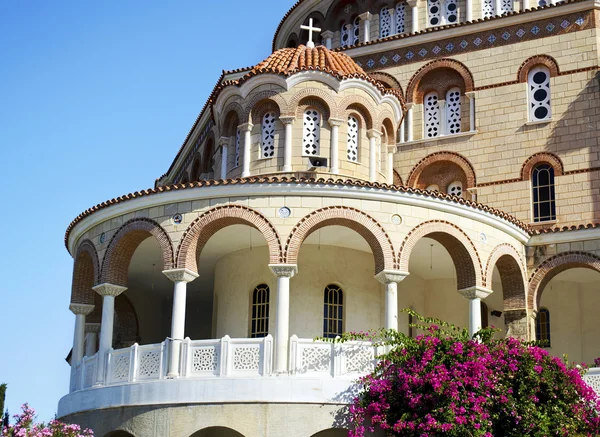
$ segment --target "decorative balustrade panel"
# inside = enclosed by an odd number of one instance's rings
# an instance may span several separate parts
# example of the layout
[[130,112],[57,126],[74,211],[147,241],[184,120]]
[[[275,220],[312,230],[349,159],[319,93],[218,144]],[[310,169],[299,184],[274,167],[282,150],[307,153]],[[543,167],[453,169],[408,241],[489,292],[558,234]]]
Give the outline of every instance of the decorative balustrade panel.
[[186,362],[187,366],[187,370],[184,376],[191,377],[198,377],[215,376],[219,375],[220,364],[221,360],[220,353],[220,340],[213,340],[191,341],[184,342],[184,349],[187,356]]
[[588,370],[588,371],[584,376],[583,378],[586,383],[591,386],[598,395],[600,395],[600,368],[592,368]]
[[85,357],[82,362],[83,375],[82,376],[82,384],[81,388],[83,389],[92,387],[94,384],[96,376],[96,372],[97,354],[91,357]]
[[70,392],[73,392],[81,389],[81,382],[83,363],[81,362],[76,365],[76,366],[72,368],[71,372],[70,387]]
[[164,349],[163,344],[155,345],[139,346],[137,355],[136,372],[136,380],[143,380],[160,379],[162,375],[163,370],[166,366],[166,359],[164,359]]
[[376,349],[368,342],[352,342],[348,343],[342,344],[342,355],[341,353],[342,362],[341,375],[363,375],[369,373],[374,369],[376,362]]
[[108,379],[107,383],[110,384],[126,382],[130,379],[130,360],[131,352],[129,348],[111,352],[109,359]]

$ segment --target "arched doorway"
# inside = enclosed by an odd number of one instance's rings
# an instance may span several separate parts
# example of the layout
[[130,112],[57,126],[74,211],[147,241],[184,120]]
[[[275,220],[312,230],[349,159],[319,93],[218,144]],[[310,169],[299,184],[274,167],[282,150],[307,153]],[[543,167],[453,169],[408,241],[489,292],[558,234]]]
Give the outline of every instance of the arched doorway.
[[210,427],[196,432],[189,437],[244,437],[244,435],[230,428],[217,426],[218,427]]

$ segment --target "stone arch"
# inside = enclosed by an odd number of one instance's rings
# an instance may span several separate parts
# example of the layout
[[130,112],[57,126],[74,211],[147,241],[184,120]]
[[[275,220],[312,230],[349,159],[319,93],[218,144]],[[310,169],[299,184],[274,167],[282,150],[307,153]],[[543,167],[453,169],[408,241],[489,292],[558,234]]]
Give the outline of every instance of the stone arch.
[[587,268],[600,272],[600,257],[590,253],[584,252],[571,251],[559,254],[552,257],[543,262],[534,272],[530,277],[527,301],[528,309],[537,311],[539,307],[544,289],[551,280],[560,273],[572,268]]
[[117,431],[113,431],[106,434],[105,435],[104,437],[135,437],[134,435],[128,432],[121,430],[115,430]]
[[387,145],[396,145],[396,130],[394,124],[389,117],[385,117],[387,118],[382,119],[381,125],[382,133],[384,133],[387,140]]
[[476,186],[476,177],[474,169],[471,163],[464,157],[458,153],[447,151],[441,151],[429,155],[422,159],[411,171],[407,180],[407,186],[412,187],[416,187],[418,180],[425,168],[434,163],[439,162],[448,161],[454,163],[464,171],[466,178],[466,188],[472,188]]
[[530,180],[533,169],[540,163],[547,163],[553,167],[555,176],[562,176],[564,173],[564,166],[561,159],[556,155],[551,153],[545,152],[541,152],[533,155],[526,160],[522,167],[521,172],[521,180],[526,181]]
[[354,111],[359,113],[363,118],[365,122],[365,129],[372,129],[373,127],[374,114],[376,114],[376,111],[372,103],[366,98],[362,96],[356,95],[350,95],[341,100],[339,107],[341,111],[345,111],[347,116],[348,112]]
[[179,245],[177,253],[177,268],[185,268],[194,272],[198,272],[197,258],[208,241],[215,233],[224,228],[232,225],[241,224],[250,226],[262,233],[267,242],[269,250],[269,263],[274,264],[282,263],[282,250],[279,236],[275,228],[267,218],[257,211],[241,205],[229,205],[216,207],[207,211],[198,217],[186,230]]
[[474,80],[471,72],[465,65],[458,61],[451,59],[440,59],[429,62],[418,70],[413,76],[409,82],[406,92],[406,99],[407,103],[418,102],[417,91],[422,80],[427,74],[437,69],[448,69],[453,70],[460,75],[464,83],[463,93],[474,91]]
[[369,76],[378,81],[387,89],[393,89],[398,91],[404,100],[404,95],[402,87],[398,80],[393,76],[387,73],[383,72],[370,72]]
[[151,236],[157,239],[162,252],[163,266],[164,270],[173,269],[174,261],[172,243],[170,238],[166,231],[156,222],[147,218],[136,218],[128,221],[119,228],[112,238],[109,244],[103,259],[101,277],[101,283],[109,283],[121,286],[127,286],[128,269],[132,257],[139,244],[147,238]]
[[413,249],[420,239],[427,237],[433,239],[443,246],[449,253],[454,263],[457,277],[457,289],[460,290],[476,286],[483,286],[482,273],[482,264],[478,253],[471,239],[457,226],[449,222],[441,220],[434,220],[422,223],[410,231],[404,241],[397,257],[399,261],[399,270],[409,272],[409,260]]
[[277,106],[279,114],[285,114],[289,112],[287,103],[281,95],[276,91],[262,91],[252,95],[245,106],[241,119],[241,123],[245,123],[250,122],[252,113],[254,111],[257,104],[262,101],[267,101],[271,102]]
[[558,64],[556,60],[552,57],[548,55],[538,55],[531,57],[524,61],[519,68],[517,75],[517,79],[519,83],[526,83],[528,74],[530,70],[534,67],[541,65],[545,66],[549,70],[551,78],[552,77],[558,76],[560,72]]
[[486,267],[486,273],[483,285],[489,289],[492,289],[492,282],[494,267],[497,267],[499,271],[502,285],[504,305],[504,310],[526,309],[526,288],[527,278],[522,258],[518,251],[511,245],[506,242],[495,247],[492,251],[488,259]]
[[403,182],[401,177],[399,173],[394,168],[393,173],[393,185],[398,186],[403,186]]
[[235,136],[237,129],[239,125],[245,122],[239,120],[248,120],[244,118],[244,110],[241,105],[237,102],[231,102],[222,112],[223,117],[220,128],[221,136],[229,136],[227,137]]
[[281,114],[279,107],[274,101],[269,99],[265,99],[260,101],[256,103],[251,112],[251,123],[256,126],[257,125],[261,126],[263,119],[264,115],[268,112],[274,112],[277,122]]
[[95,305],[95,291],[91,288],[98,283],[100,269],[98,255],[95,247],[91,241],[86,239],[82,241],[78,248],[75,256],[72,285],[71,298],[71,303],[90,305]]
[[288,264],[297,264],[300,248],[305,239],[316,230],[332,225],[343,226],[353,230],[363,237],[369,245],[375,258],[375,274],[388,269],[394,269],[396,264],[392,242],[383,227],[373,218],[364,212],[354,208],[342,206],[332,206],[319,209],[302,218],[290,233],[286,243],[284,260]]
[[237,431],[231,428],[222,426],[212,426],[210,427],[204,428],[192,434],[190,437],[244,437],[244,435]]
[[283,115],[296,116],[302,116],[303,105],[314,105],[321,107],[323,120],[327,120],[330,118],[340,118],[338,107],[331,95],[323,90],[314,88],[306,88],[296,93],[291,99],[288,106],[288,114]]

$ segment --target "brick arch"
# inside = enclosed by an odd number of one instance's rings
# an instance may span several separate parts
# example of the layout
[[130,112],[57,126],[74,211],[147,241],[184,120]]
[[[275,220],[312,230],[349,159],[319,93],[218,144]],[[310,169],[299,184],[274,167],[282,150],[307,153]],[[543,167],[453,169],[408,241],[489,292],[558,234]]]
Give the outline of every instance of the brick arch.
[[406,100],[408,104],[416,100],[416,92],[423,78],[429,73],[437,69],[447,68],[456,71],[461,76],[464,83],[464,88],[463,92],[470,92],[474,90],[474,79],[469,69],[465,65],[458,61],[451,59],[438,59],[430,62],[423,66],[415,73],[409,82],[406,93]]
[[216,232],[228,226],[242,224],[257,229],[265,237],[269,250],[269,263],[274,264],[282,263],[282,252],[280,238],[275,228],[267,218],[257,211],[241,205],[228,205],[213,208],[200,215],[186,230],[179,245],[177,252],[177,267],[188,269],[198,273],[197,258],[208,241]]
[[519,68],[517,75],[518,83],[526,83],[528,74],[530,70],[534,67],[541,65],[547,67],[550,73],[551,77],[558,76],[560,71],[557,61],[552,57],[548,55],[538,55],[531,57],[524,61]]
[[243,114],[240,119],[240,123],[248,123],[251,119],[252,113],[255,109],[255,107],[259,102],[267,100],[271,102],[277,106],[279,114],[285,114],[289,111],[289,107],[287,103],[281,95],[276,91],[262,91],[252,95],[245,106]]
[[71,295],[71,303],[91,305],[95,305],[95,291],[91,288],[98,283],[100,269],[98,255],[95,247],[91,241],[86,239],[79,246],[75,256]]
[[564,173],[564,166],[561,159],[557,156],[551,153],[544,152],[540,152],[533,155],[526,160],[522,167],[521,172],[521,180],[524,181],[530,180],[533,169],[539,164],[544,163],[548,163],[553,167],[555,176],[562,176]]
[[267,112],[274,112],[277,121],[281,115],[279,107],[274,101],[270,100],[263,100],[258,102],[254,107],[251,113],[251,123],[254,125],[262,125],[262,119]]
[[174,262],[172,243],[170,238],[166,231],[155,221],[147,218],[138,218],[130,220],[121,226],[112,238],[105,253],[102,266],[101,279],[101,283],[109,283],[122,286],[127,286],[128,272],[129,265],[135,251],[138,247],[140,243],[149,237],[154,237],[158,242],[162,253],[163,269],[168,270],[173,268]]
[[467,186],[464,188],[472,188],[476,186],[476,177],[474,169],[471,163],[464,157],[458,153],[447,151],[441,151],[429,155],[422,159],[411,171],[407,180],[407,186],[415,188],[422,173],[428,166],[437,162],[448,161],[457,165],[465,172]]
[[522,258],[517,250],[510,244],[504,243],[495,247],[492,251],[487,262],[484,286],[491,290],[494,267],[497,267],[499,271],[502,285],[504,306],[504,311],[526,308],[526,288],[527,278]]
[[574,252],[565,252],[554,256],[548,259],[539,266],[530,277],[527,301],[528,309],[536,310],[540,307],[541,297],[546,286],[554,277],[563,272],[572,268],[587,268],[600,272],[600,257],[590,253],[572,251]]
[[302,103],[305,102],[309,104],[317,103],[318,104],[323,105],[323,112],[322,116],[324,120],[328,120],[330,118],[340,118],[337,104],[333,99],[330,94],[320,89],[314,88],[306,88],[296,93],[290,100],[287,111],[288,113],[283,115],[296,116],[301,116],[300,112],[302,108]]
[[396,145],[396,134],[397,130],[388,113],[384,112],[383,116],[380,118],[381,122],[380,124],[382,133],[385,134],[386,139],[388,145]]
[[373,125],[376,115],[376,111],[372,101],[362,96],[358,95],[351,95],[342,99],[339,104],[340,111],[344,111],[347,113],[353,111],[358,112],[364,119],[366,123],[366,129],[371,129],[375,126]]
[[409,262],[411,253],[418,241],[425,237],[433,239],[443,246],[449,253],[454,263],[457,279],[457,286],[458,290],[469,288],[475,286],[483,286],[482,273],[482,266],[480,258],[474,245],[468,236],[458,227],[450,222],[439,220],[434,220],[422,223],[409,232],[403,243],[397,257],[399,261],[399,270],[409,272]]
[[383,84],[385,88],[392,89],[399,91],[404,100],[404,95],[401,84],[399,82],[395,77],[387,73],[383,72],[370,72],[369,76]]
[[396,265],[392,241],[383,228],[376,220],[364,212],[354,208],[342,206],[331,206],[314,211],[301,219],[288,236],[285,249],[285,263],[290,264],[297,264],[300,248],[305,239],[315,231],[328,226],[343,226],[353,230],[365,239],[372,251],[375,261],[375,273],[388,269],[394,269]]
[[396,186],[403,186],[403,182],[401,177],[399,173],[394,168],[393,173],[393,184]]
[[222,112],[222,117],[220,128],[219,130],[222,136],[226,136],[230,137],[235,135],[239,124],[245,123],[245,121],[239,121],[244,119],[244,110],[241,105],[237,102],[232,102],[226,106]]

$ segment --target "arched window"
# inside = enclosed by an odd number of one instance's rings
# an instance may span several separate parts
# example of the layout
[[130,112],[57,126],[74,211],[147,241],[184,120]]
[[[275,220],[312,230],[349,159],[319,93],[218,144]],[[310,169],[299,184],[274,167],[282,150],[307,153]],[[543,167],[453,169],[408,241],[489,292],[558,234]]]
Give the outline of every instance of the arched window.
[[442,7],[442,0],[427,0],[428,20],[428,26],[437,26],[445,24],[453,24],[458,22],[458,7],[457,0],[445,0]]
[[260,338],[268,336],[269,324],[269,307],[270,293],[268,285],[264,284],[260,284],[254,289],[252,297],[251,322],[251,327],[250,338]]
[[431,138],[439,136],[440,132],[440,112],[439,107],[438,96],[436,92],[432,92],[425,95],[423,103],[424,107],[425,129],[425,138]]
[[551,347],[550,324],[550,314],[548,309],[543,308],[539,310],[539,311],[536,317],[536,341],[545,341],[543,347]]
[[502,14],[505,14],[509,12],[512,12],[514,7],[513,4],[513,0],[501,0],[501,10]]
[[235,167],[238,167],[240,164],[240,151],[241,133],[239,129],[236,132],[235,154]]
[[426,187],[427,192],[428,191],[440,191],[439,186],[437,184],[433,184]]
[[359,138],[359,123],[356,117],[352,115],[348,117],[348,125],[347,148],[347,155],[348,161],[353,162],[358,162]]
[[320,131],[321,115],[316,109],[308,109],[304,111],[303,140],[303,156],[318,156],[320,151]]
[[449,89],[446,95],[446,122],[447,134],[453,134],[460,133],[461,129],[461,100],[460,89],[456,87]]
[[482,301],[480,302],[481,316],[481,328],[487,328],[489,325],[489,313],[488,306]]
[[482,5],[482,14],[484,18],[489,18],[494,16],[495,14],[495,0],[483,0]]
[[440,0],[427,0],[428,14],[428,20],[429,26],[437,26],[441,24],[441,7]]
[[261,147],[262,153],[261,158],[269,158],[274,156],[275,152],[275,128],[276,114],[273,112],[268,112],[263,116],[262,123],[262,136]]
[[554,168],[550,165],[546,163],[542,163],[532,169],[532,188],[533,210],[534,222],[539,222],[556,220],[555,192],[554,175]]
[[545,66],[538,66],[530,70],[528,74],[528,91],[529,113],[529,121],[536,121],[551,119],[550,86],[550,72]]
[[380,38],[384,38],[392,35],[393,24],[392,15],[387,7],[383,7],[380,12]]
[[458,22],[458,9],[457,0],[445,0],[444,4],[445,8],[445,23],[453,24]]
[[323,331],[323,337],[328,338],[334,338],[343,333],[343,292],[341,288],[334,284],[329,284],[324,291],[324,308]]
[[358,44],[359,40],[360,32],[360,18],[356,17],[353,22],[352,37],[352,45],[354,45]]
[[405,2],[400,2],[396,4],[395,19],[395,28],[396,26],[395,33],[397,34],[401,34],[405,32],[405,21],[406,15]]
[[462,182],[458,181],[455,181],[450,184],[447,189],[447,194],[459,197],[462,197],[463,191]]
[[345,23],[342,23],[341,28],[340,35],[341,47],[347,47],[351,45],[352,45],[353,35],[353,26],[350,25],[350,26]]

